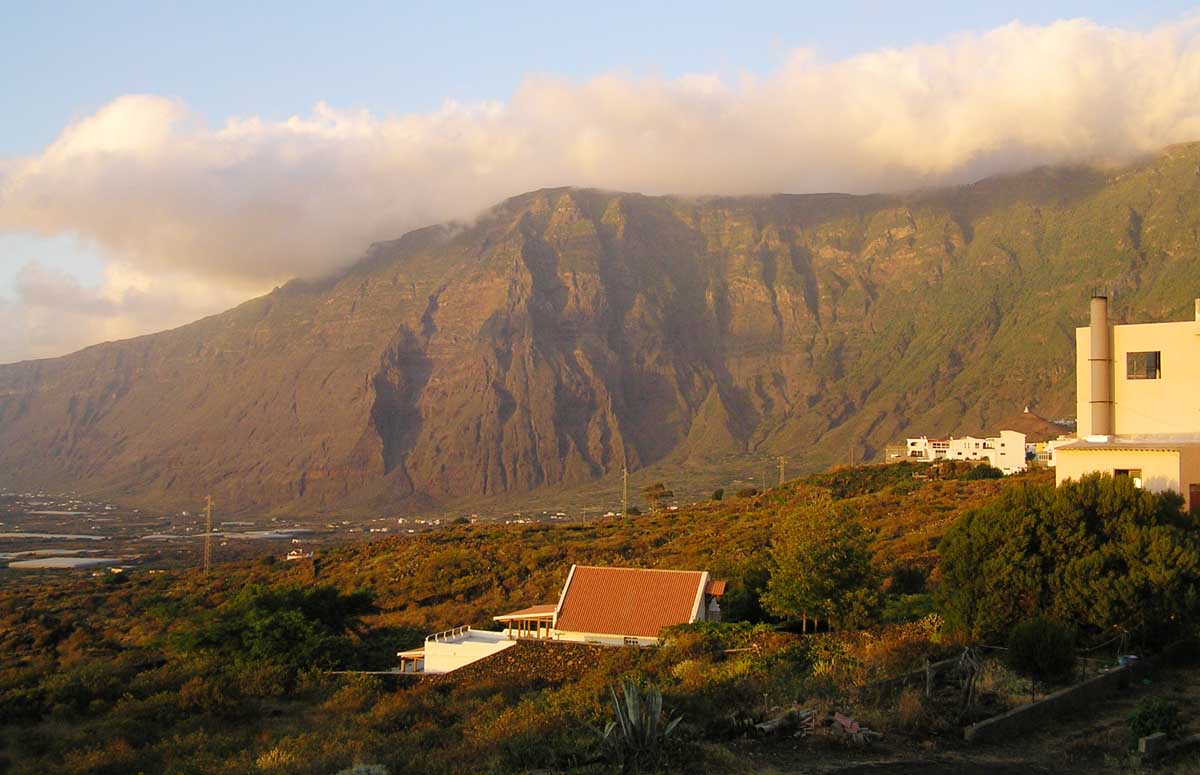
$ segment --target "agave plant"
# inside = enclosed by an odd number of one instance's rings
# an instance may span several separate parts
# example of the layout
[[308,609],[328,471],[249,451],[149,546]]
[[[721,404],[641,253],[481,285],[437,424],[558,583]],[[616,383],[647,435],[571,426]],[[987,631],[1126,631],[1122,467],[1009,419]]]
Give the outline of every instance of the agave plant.
[[643,692],[633,680],[622,679],[620,694],[615,686],[610,686],[610,693],[616,720],[607,723],[602,734],[601,744],[606,756],[614,763],[620,766],[622,773],[640,772],[647,768],[656,768],[660,759],[663,742],[670,737],[681,720],[681,716],[664,717],[661,691],[656,687],[650,686]]

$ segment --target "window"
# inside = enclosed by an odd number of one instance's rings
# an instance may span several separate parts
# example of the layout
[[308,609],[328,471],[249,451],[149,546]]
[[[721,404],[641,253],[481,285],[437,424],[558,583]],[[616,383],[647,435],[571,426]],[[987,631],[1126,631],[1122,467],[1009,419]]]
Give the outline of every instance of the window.
[[639,638],[635,637],[625,636],[623,640],[625,646],[639,646],[640,642]]
[[1123,477],[1127,477],[1132,478],[1134,486],[1140,489],[1142,486],[1142,471],[1139,469],[1116,469],[1113,474],[1114,478]]
[[1161,364],[1160,351],[1147,351],[1145,352],[1130,352],[1126,353],[1127,369],[1127,379],[1159,379],[1161,375]]

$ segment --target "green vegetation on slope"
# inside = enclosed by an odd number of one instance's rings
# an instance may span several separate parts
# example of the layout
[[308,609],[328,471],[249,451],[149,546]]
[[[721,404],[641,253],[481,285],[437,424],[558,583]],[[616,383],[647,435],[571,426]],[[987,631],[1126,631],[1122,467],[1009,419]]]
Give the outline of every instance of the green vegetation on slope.
[[[1195,634],[1195,586],[1200,580],[1193,516],[1181,513],[1179,499],[1132,490],[1127,481],[1095,476],[1055,490],[1046,471],[1002,479],[972,480],[966,465],[900,465],[831,471],[750,497],[702,503],[673,512],[566,526],[457,525],[430,535],[329,550],[310,562],[223,564],[208,578],[195,573],[132,574],[122,582],[80,574],[57,577],[8,576],[0,595],[0,769],[15,773],[333,773],[357,763],[381,763],[393,774],[548,769],[590,771],[658,764],[671,771],[727,771],[746,766],[730,752],[753,726],[792,704],[853,714],[870,726],[934,741],[973,714],[995,712],[1029,696],[1029,686],[992,659],[964,707],[958,685],[932,697],[885,682],[963,649],[968,631],[1009,643],[1010,666],[1040,683],[1071,680],[1076,645],[1101,645],[1123,627],[1129,647]],[[709,569],[731,581],[724,612],[735,621],[670,627],[662,649],[601,648],[580,644],[520,644],[493,661],[440,678],[330,674],[328,668],[387,669],[396,651],[419,643],[423,633],[459,624],[489,626],[493,613],[554,599],[571,562]],[[670,735],[603,737],[607,722],[615,721],[612,688],[624,679],[639,687],[619,707],[656,707],[660,691],[665,719],[682,718]],[[822,627],[814,634],[763,621],[763,607],[788,619],[819,611]],[[825,569],[815,576],[793,561],[802,555]],[[883,625],[868,597],[881,597]],[[824,530],[816,546],[804,527]],[[930,587],[940,605],[930,614]]]
[[[208,578],[192,573],[134,574],[118,585],[80,574],[63,577],[8,577],[0,595],[0,737],[13,773],[240,772],[330,773],[357,762],[382,762],[395,773],[576,766],[601,754],[595,733],[611,714],[608,686],[622,675],[659,685],[667,706],[684,714],[679,741],[689,761],[728,762],[718,750],[696,748],[696,739],[733,739],[762,714],[763,693],[780,703],[802,695],[847,704],[847,688],[896,675],[942,647],[929,643],[936,626],[905,624],[875,634],[822,635],[806,639],[752,623],[763,615],[757,598],[767,583],[768,545],[779,514],[804,506],[816,490],[837,483],[832,497],[878,536],[872,548],[877,567],[920,588],[934,564],[937,540],[961,513],[1022,482],[912,477],[937,475],[930,467],[903,464],[885,469],[868,468],[797,481],[759,496],[698,504],[677,511],[570,526],[456,526],[434,534],[329,550],[312,562],[223,564]],[[418,644],[424,633],[460,624],[488,626],[497,612],[555,599],[570,562],[707,569],[731,581],[725,612],[752,622],[681,628],[665,650],[609,649],[585,660],[569,659],[546,679],[537,669],[409,685],[404,679],[330,676],[316,667],[391,668],[396,650]]]

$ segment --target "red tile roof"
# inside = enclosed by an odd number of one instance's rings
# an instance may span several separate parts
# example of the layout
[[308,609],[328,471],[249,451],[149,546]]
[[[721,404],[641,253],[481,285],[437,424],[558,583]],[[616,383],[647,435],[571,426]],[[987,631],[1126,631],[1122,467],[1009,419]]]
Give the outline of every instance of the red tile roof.
[[706,576],[703,572],[583,566],[574,566],[563,595],[555,628],[563,631],[615,635],[655,637],[663,627],[690,622]]
[[710,596],[719,597],[725,594],[727,583],[723,578],[719,580],[710,580],[706,586],[705,594]]

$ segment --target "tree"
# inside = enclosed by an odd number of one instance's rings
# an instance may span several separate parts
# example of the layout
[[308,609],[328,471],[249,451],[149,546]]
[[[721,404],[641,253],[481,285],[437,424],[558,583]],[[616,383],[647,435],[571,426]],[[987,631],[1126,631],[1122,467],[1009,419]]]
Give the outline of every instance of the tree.
[[656,511],[660,508],[662,503],[668,499],[674,497],[673,491],[669,490],[664,483],[659,482],[646,486],[642,491],[642,495],[649,503],[652,511]]
[[1008,637],[1006,655],[1009,666],[1017,672],[1031,678],[1031,694],[1035,694],[1037,684],[1049,681],[1057,681],[1069,677],[1075,663],[1075,634],[1072,628],[1042,617],[1036,617],[1015,626]]
[[844,505],[836,505],[827,492],[820,491],[811,495],[806,503],[782,514],[772,533],[770,550],[771,574],[762,601],[767,611],[777,616],[793,620],[800,619],[805,630],[810,617],[816,623],[823,618],[838,627],[860,627],[869,624],[878,609],[880,575],[872,564],[870,549],[871,535],[857,520],[852,511]]
[[1182,510],[1182,499],[1175,493],[1156,494],[1136,488],[1130,479],[1094,474],[1058,487],[1028,484],[1006,490],[992,503],[968,514],[949,531],[941,543],[937,603],[949,626],[976,638],[1004,636],[1019,622],[1038,614],[1094,632],[1139,631],[1143,638],[1163,638],[1182,626],[1200,610],[1200,519]]

